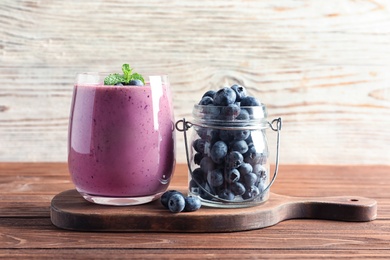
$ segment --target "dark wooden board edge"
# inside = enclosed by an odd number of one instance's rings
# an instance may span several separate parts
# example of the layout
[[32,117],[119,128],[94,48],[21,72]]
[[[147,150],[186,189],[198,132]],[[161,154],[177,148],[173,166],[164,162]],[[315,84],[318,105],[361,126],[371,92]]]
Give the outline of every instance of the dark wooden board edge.
[[204,207],[195,212],[172,213],[163,207],[158,200],[147,204],[121,207],[115,206],[104,206],[91,203],[83,199],[76,190],[69,190],[56,195],[51,201],[51,220],[54,225],[63,229],[82,231],[139,232],[229,232],[259,229],[274,225],[284,220],[304,218],[349,221],[370,221],[376,219],[377,209],[377,204],[375,200],[362,197],[328,197],[316,198],[292,197],[271,193],[268,201],[258,206],[236,209],[227,209]]

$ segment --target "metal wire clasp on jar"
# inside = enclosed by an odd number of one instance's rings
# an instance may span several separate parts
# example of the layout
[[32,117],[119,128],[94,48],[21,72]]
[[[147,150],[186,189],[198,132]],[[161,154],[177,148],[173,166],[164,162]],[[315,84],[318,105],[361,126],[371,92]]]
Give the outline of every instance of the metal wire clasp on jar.
[[[269,197],[269,191],[276,178],[279,164],[279,156],[280,134],[282,123],[281,118],[274,119],[271,123],[266,120],[266,108],[263,104],[259,106],[245,107],[240,108],[245,116],[231,116],[235,112],[225,111],[229,107],[195,105],[193,111],[193,122],[188,121],[184,118],[176,122],[176,129],[183,132],[189,173],[189,194],[197,196],[201,199],[203,205],[215,207],[230,208],[236,208],[254,206],[265,202]],[[267,127],[277,132],[276,159],[274,175],[270,179],[270,166],[268,160],[269,154],[266,133]],[[187,137],[187,132],[191,127],[193,130],[190,142]]]

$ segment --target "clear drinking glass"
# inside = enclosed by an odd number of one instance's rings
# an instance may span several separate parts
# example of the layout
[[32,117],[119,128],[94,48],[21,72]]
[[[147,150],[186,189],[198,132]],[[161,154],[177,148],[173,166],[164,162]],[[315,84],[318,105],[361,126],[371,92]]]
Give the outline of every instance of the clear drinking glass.
[[70,174],[78,192],[87,200],[98,204],[113,205],[132,205],[143,204],[159,198],[169,185],[175,167],[175,138],[173,109],[169,83],[166,76],[149,76],[145,86],[107,86],[102,83],[107,74],[101,73],[78,73],[74,88],[70,115],[68,145],[68,163]]

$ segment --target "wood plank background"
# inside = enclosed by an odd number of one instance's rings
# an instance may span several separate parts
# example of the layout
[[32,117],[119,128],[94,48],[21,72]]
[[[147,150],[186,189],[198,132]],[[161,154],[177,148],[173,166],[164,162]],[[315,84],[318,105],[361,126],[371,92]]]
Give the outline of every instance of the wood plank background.
[[[83,0],[56,1],[42,0],[0,0],[0,161],[67,161],[67,129],[72,87],[76,73],[86,71],[117,71],[125,61],[142,73],[164,73],[169,75],[174,95],[175,119],[191,118],[191,108],[205,91],[238,82],[248,87],[251,93],[267,105],[270,119],[281,116],[284,120],[281,150],[281,164],[390,164],[390,0],[339,0],[319,1],[297,0],[234,0],[230,1],[174,0],[167,1]],[[177,162],[185,161],[182,135],[177,134]],[[274,149],[275,134],[269,130],[270,149]]]

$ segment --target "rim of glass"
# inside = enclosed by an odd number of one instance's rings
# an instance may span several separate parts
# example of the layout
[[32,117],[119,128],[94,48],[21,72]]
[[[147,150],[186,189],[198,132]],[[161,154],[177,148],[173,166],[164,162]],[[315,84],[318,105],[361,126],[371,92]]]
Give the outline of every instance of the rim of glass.
[[[91,74],[96,75],[104,75],[115,74],[115,72],[101,72],[93,71],[89,71],[87,72],[80,72],[76,73],[76,76],[81,75],[87,75]],[[167,77],[168,75],[164,73],[160,74],[152,73],[154,74],[147,75],[146,77],[154,76],[158,77],[156,76],[163,77]],[[119,74],[123,74],[121,73],[116,73]],[[144,75],[146,75],[145,73]]]
[[[78,85],[84,84],[93,85],[99,85],[104,83],[104,78],[110,74],[114,74],[111,72],[79,72],[81,73],[76,73],[76,77],[75,84]],[[150,78],[153,77],[159,77],[165,79],[162,81],[167,82],[168,80],[168,76],[169,75],[165,74],[156,75],[158,74],[154,74],[145,76],[144,75],[145,83],[150,83]]]

